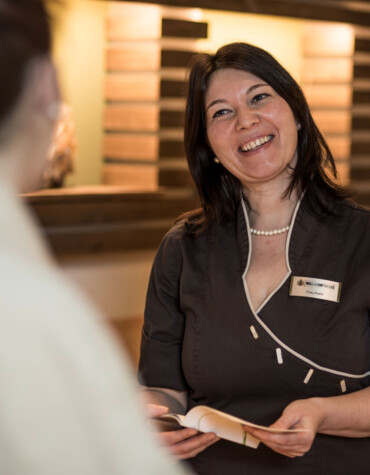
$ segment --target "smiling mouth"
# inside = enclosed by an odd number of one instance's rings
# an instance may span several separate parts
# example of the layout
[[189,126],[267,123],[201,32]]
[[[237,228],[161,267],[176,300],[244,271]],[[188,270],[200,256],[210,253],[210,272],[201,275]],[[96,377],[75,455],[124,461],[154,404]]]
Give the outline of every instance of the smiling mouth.
[[245,152],[253,151],[259,148],[263,145],[269,142],[273,139],[273,135],[269,135],[267,136],[261,137],[257,139],[254,141],[249,142],[241,147],[240,146],[240,151]]

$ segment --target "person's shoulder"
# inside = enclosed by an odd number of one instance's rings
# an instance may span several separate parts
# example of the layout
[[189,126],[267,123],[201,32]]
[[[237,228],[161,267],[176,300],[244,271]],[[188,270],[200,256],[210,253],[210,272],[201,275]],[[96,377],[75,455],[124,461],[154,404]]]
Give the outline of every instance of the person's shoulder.
[[336,200],[336,207],[341,214],[349,215],[351,219],[359,220],[363,222],[367,222],[370,223],[370,208],[363,205],[351,199],[346,199],[342,200]]
[[206,232],[204,221],[204,215],[203,210],[201,208],[189,211],[182,214],[176,219],[173,225],[170,229],[165,235],[165,239],[181,240],[182,239],[192,239],[202,235]]

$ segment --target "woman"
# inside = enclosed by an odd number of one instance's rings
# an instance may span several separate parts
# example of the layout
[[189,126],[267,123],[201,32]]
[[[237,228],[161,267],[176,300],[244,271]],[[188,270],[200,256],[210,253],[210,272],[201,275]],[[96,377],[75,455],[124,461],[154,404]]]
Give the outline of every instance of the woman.
[[[64,279],[51,258],[31,216],[17,195],[35,189],[41,182],[58,112],[59,93],[54,69],[50,56],[50,33],[47,13],[41,0],[0,0],[0,221],[1,225],[0,242],[1,285],[0,294],[0,473],[6,475],[50,475],[58,473],[67,475],[175,474],[184,472],[165,457],[153,443],[135,401],[136,393],[132,375],[115,341],[105,327],[101,316]],[[164,410],[156,408],[157,415]]]
[[189,429],[160,433],[161,440],[180,458],[187,458],[198,474],[211,474],[366,474],[370,465],[370,334],[369,323],[370,301],[370,213],[348,201],[345,193],[330,177],[336,174],[334,161],[326,143],[314,122],[303,94],[296,82],[270,54],[249,44],[234,43],[220,48],[214,55],[203,54],[196,59],[190,71],[185,127],[185,144],[188,163],[201,199],[202,209],[189,214],[179,221],[164,239],[156,256],[149,285],[143,334],[140,368],[148,399],[168,406],[171,411],[181,405],[184,412],[199,404],[205,404],[252,422],[282,428],[301,428],[307,430],[289,435],[245,429],[264,443],[256,450],[221,440],[213,434],[190,433]]

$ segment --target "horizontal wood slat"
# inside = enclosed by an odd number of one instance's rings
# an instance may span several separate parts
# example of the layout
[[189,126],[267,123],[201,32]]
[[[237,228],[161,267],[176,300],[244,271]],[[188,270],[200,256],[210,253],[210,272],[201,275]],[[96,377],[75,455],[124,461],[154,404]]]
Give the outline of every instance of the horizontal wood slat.
[[108,101],[155,101],[159,98],[160,84],[159,75],[156,73],[115,73],[111,74],[107,74],[105,78],[105,99]]
[[182,128],[184,125],[184,111],[169,110],[165,110],[163,108],[160,112],[160,127],[163,128]]
[[359,79],[364,79],[362,78],[370,79],[370,63],[369,65],[365,64],[355,64],[354,67],[354,78]]
[[130,2],[125,3],[123,11],[121,4],[114,2],[109,2],[106,26],[106,33],[109,40],[115,41],[131,39],[133,40],[154,39],[160,38],[161,34],[161,17],[158,7],[147,5],[140,5],[134,4],[130,5]]
[[134,165],[118,164],[104,163],[103,168],[103,183],[107,185],[121,185],[127,187],[131,187],[135,189],[156,190],[158,186],[158,181],[157,168],[153,166],[144,165],[146,166]]
[[365,117],[353,116],[352,119],[352,129],[355,130],[370,129],[370,115]]
[[161,54],[159,45],[151,42],[135,43],[133,42],[125,45],[116,45],[108,44],[106,51],[106,68],[110,71],[156,71],[160,69]]
[[159,150],[159,157],[162,158],[181,157],[185,156],[185,153],[183,141],[173,140],[162,140],[160,141]]
[[176,187],[194,187],[194,183],[188,170],[178,169],[162,169],[162,167],[159,171],[159,175],[158,180],[159,186],[163,186],[171,188]]
[[369,155],[370,153],[370,136],[368,141],[358,141],[358,142],[354,140],[352,141],[351,154],[354,155]]
[[[323,1],[319,3],[311,0],[231,0],[226,1],[222,0],[156,0],[156,3],[163,5],[212,9],[233,11],[238,12],[248,12],[252,13],[283,16],[341,22],[368,26],[370,23],[370,12],[359,10],[355,8],[343,8],[340,3],[351,3],[338,0]],[[134,2],[140,1],[138,0],[131,0]]]
[[370,90],[360,91],[356,90],[354,91],[353,92],[353,103],[356,104],[370,104]]
[[159,106],[151,104],[125,105],[127,104],[117,105],[108,104],[105,108],[104,119],[104,125],[105,129],[112,130],[142,131],[147,132],[155,132],[159,130]]
[[158,157],[159,145],[159,138],[157,135],[135,134],[105,133],[103,139],[103,155],[108,158],[114,158],[130,160],[156,161]]
[[340,25],[322,24],[318,23],[314,23],[310,23],[306,30],[306,41],[304,41],[303,52],[304,56],[308,57],[312,56],[317,57],[327,57],[331,58],[340,57],[352,57],[354,46],[353,32],[350,26],[345,25],[339,26]]
[[189,65],[192,58],[198,53],[191,51],[169,50],[161,50],[161,67],[180,68],[187,68]]
[[160,83],[160,97],[163,98],[173,98],[184,97],[186,94],[186,85],[185,81],[168,80],[162,79]]
[[331,85],[327,85],[303,86],[303,89],[310,107],[315,108],[319,107],[323,108],[327,107],[340,108],[349,108],[352,104],[352,89],[350,84],[346,85],[329,84]]
[[313,110],[312,112],[314,119],[317,124],[319,128],[324,134],[329,133],[340,133],[349,134],[351,130],[351,114],[350,110],[336,111],[317,111]]
[[173,37],[196,38],[207,38],[208,34],[208,24],[204,22],[196,22],[192,21],[175,19],[163,18],[162,21],[162,37]]
[[335,83],[348,82],[352,81],[353,73],[353,69],[352,58],[305,58],[303,66],[302,77],[302,81],[305,83],[318,83],[322,82],[327,83]]
[[[352,166],[351,169],[350,176],[351,174],[351,179],[355,180],[364,181],[370,181],[370,167],[358,167]],[[370,158],[369,156],[369,160],[370,162]]]
[[357,37],[355,40],[355,51],[358,52],[370,52],[370,39],[360,38]]
[[[155,249],[178,215],[186,211],[199,206],[195,194],[191,192],[176,193],[166,192],[128,192],[126,187],[83,187],[82,191],[74,188],[70,190],[48,190],[28,195],[25,198],[37,216],[52,248],[58,257],[82,254],[96,254],[128,251],[138,249]],[[93,188],[92,193],[85,188]]]

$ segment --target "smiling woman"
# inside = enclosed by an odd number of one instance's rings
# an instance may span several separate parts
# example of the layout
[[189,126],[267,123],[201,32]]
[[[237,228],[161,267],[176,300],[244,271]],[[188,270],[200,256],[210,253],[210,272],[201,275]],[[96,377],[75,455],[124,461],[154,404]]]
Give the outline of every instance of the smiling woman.
[[356,460],[356,473],[365,473],[370,462],[368,448],[370,433],[370,329],[369,325],[370,297],[367,287],[370,276],[370,212],[348,200],[348,192],[331,179],[336,176],[336,168],[330,149],[314,121],[301,88],[292,77],[268,52],[247,43],[230,43],[211,54],[199,54],[190,68],[185,125],[185,145],[188,164],[203,206],[183,216],[164,238],[155,259],[148,290],[141,350],[140,373],[150,401],[176,409],[180,403],[184,412],[198,405],[206,405],[244,419],[282,429],[305,429],[297,434],[279,435],[243,428],[263,442],[256,451],[217,438],[214,434],[190,433],[185,429],[160,435],[178,458],[188,460],[198,475],[248,474],[289,474],[321,472],[330,475],[352,473],[352,460]]
[[263,83],[254,75],[246,72],[230,68],[217,71],[212,76],[205,99],[205,105],[207,113],[207,135],[213,152],[225,168],[240,180],[242,186],[261,183],[273,178],[282,189],[289,184],[290,176],[289,170],[294,168],[296,163],[297,133],[297,124],[288,103],[277,94],[269,84]]

